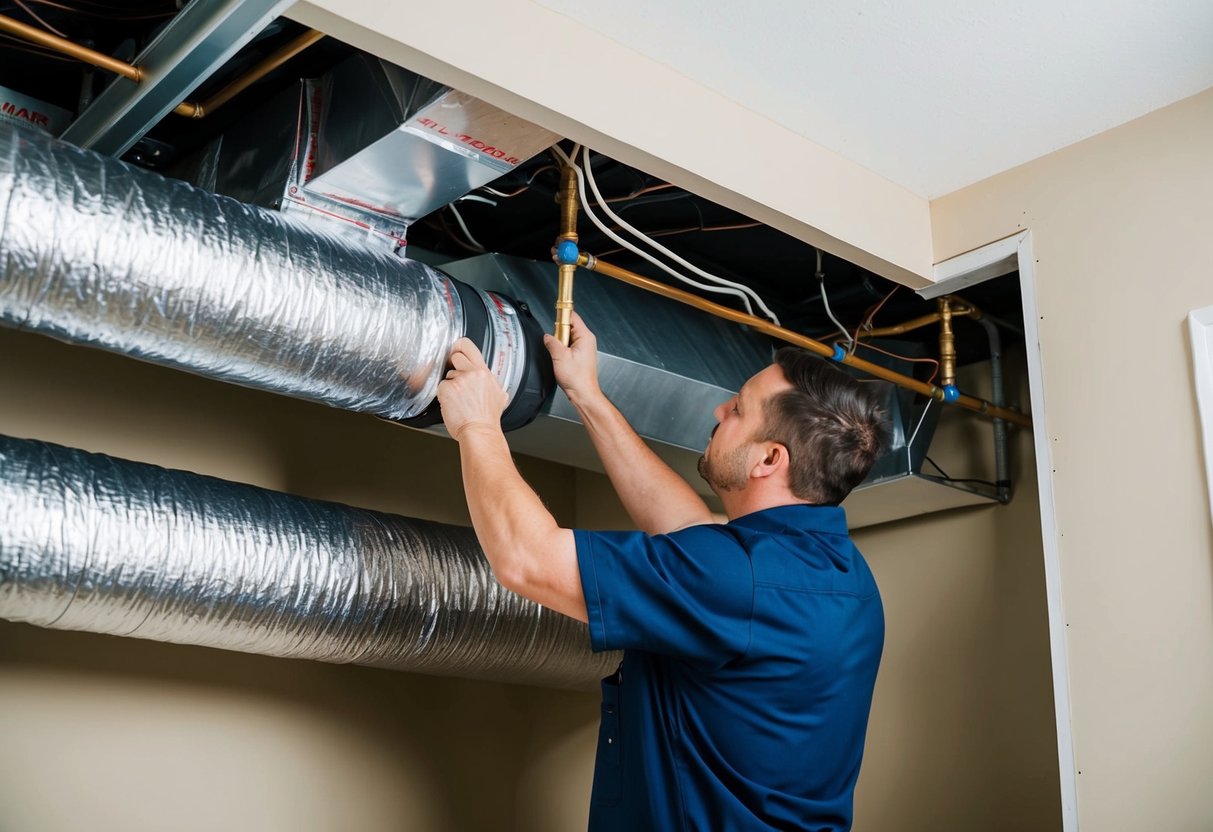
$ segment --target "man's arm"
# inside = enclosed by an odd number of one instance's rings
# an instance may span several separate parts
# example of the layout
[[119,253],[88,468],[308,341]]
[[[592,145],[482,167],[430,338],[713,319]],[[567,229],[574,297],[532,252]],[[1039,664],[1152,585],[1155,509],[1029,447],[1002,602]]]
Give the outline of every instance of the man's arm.
[[573,313],[570,345],[566,347],[551,335],[545,335],[545,344],[552,356],[557,380],[580,415],[614,488],[637,527],[649,534],[664,534],[688,526],[714,522],[715,518],[703,500],[685,480],[675,472],[649,448],[602,392],[598,384],[596,339],[577,314]]
[[456,341],[451,359],[453,367],[437,390],[446,429],[459,444],[464,485],[473,527],[498,581],[506,588],[551,609],[584,622],[588,617],[579,573],[573,531],[560,528],[546,507],[517,471],[499,423],[508,397],[486,366],[478,349],[469,339]]

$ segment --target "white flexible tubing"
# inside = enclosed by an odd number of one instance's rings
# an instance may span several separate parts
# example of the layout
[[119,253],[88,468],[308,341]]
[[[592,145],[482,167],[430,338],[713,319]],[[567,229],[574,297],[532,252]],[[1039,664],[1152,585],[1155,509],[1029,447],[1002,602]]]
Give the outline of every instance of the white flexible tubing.
[[818,277],[822,301],[826,312],[831,321],[837,326],[839,331],[846,340],[849,348],[853,344],[853,340],[849,332],[838,320],[835,316],[830,307],[824,281],[824,274],[822,270],[822,258],[821,249],[816,249],[817,263],[817,270],[816,274]]
[[749,301],[749,297],[740,291],[726,287],[700,283],[674,270],[651,255],[616,234],[600,220],[590,207],[586,194],[585,181],[581,168],[572,162],[559,146],[553,146],[553,150],[573,169],[578,179],[580,200],[585,213],[604,234],[621,246],[631,251],[684,283],[706,291],[737,296],[743,302],[748,313],[754,314]]
[[703,278],[723,286],[731,287],[744,292],[755,301],[769,319],[777,325],[781,325],[778,318],[767,306],[758,294],[748,287],[707,272],[700,269],[642,232],[630,225],[611,209],[601,195],[593,175],[589,151],[587,147],[583,152],[586,178],[600,207],[613,221],[679,264]]
[[473,237],[461,214],[456,207],[454,203],[448,204],[448,206],[466,237],[467,241],[477,248],[483,253],[488,250]]

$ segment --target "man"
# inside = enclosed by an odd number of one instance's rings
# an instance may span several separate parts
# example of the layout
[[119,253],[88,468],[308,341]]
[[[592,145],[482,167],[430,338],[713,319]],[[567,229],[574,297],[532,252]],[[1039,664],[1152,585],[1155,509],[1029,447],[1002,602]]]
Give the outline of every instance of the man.
[[719,496],[730,522],[721,526],[695,491],[654,455],[600,391],[596,371],[596,339],[575,315],[569,348],[547,335],[557,380],[577,409],[638,532],[591,532],[562,529],[517,472],[498,422],[507,399],[472,343],[462,338],[454,347],[451,370],[437,392],[446,426],[460,446],[462,470],[472,522],[496,576],[505,587],[554,610],[589,623],[593,650],[625,649],[621,670],[603,682],[603,707],[589,826],[599,830],[848,830],[853,796],[883,637],[883,611],[870,570],[847,536],[844,512],[837,505],[866,474],[884,445],[883,415],[863,385],[822,360],[798,350],[786,350],[714,412],[718,423],[700,463],[700,473]]

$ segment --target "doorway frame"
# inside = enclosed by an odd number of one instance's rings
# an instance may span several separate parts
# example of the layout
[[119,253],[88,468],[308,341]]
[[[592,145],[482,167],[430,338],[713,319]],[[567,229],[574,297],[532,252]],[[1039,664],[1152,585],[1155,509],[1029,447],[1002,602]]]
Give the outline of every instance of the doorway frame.
[[933,299],[1018,270],[1022,301],[1024,335],[1033,427],[1033,442],[1036,459],[1055,717],[1063,832],[1078,832],[1077,785],[1072,730],[1068,651],[1060,558],[1060,540],[1056,523],[1052,461],[1043,378],[1043,358],[1039,340],[1037,296],[1031,231],[1025,230],[935,264],[934,283],[916,292],[924,299]]

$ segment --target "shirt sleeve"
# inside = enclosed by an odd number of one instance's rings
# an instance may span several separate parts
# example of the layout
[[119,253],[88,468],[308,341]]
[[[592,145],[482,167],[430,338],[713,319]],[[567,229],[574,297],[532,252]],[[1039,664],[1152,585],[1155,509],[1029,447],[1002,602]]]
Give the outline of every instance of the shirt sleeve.
[[578,561],[594,650],[635,649],[675,657],[716,668],[744,654],[749,646],[754,597],[753,573],[748,552],[721,526],[695,526],[667,535],[649,536],[639,532],[601,532],[575,531]]

